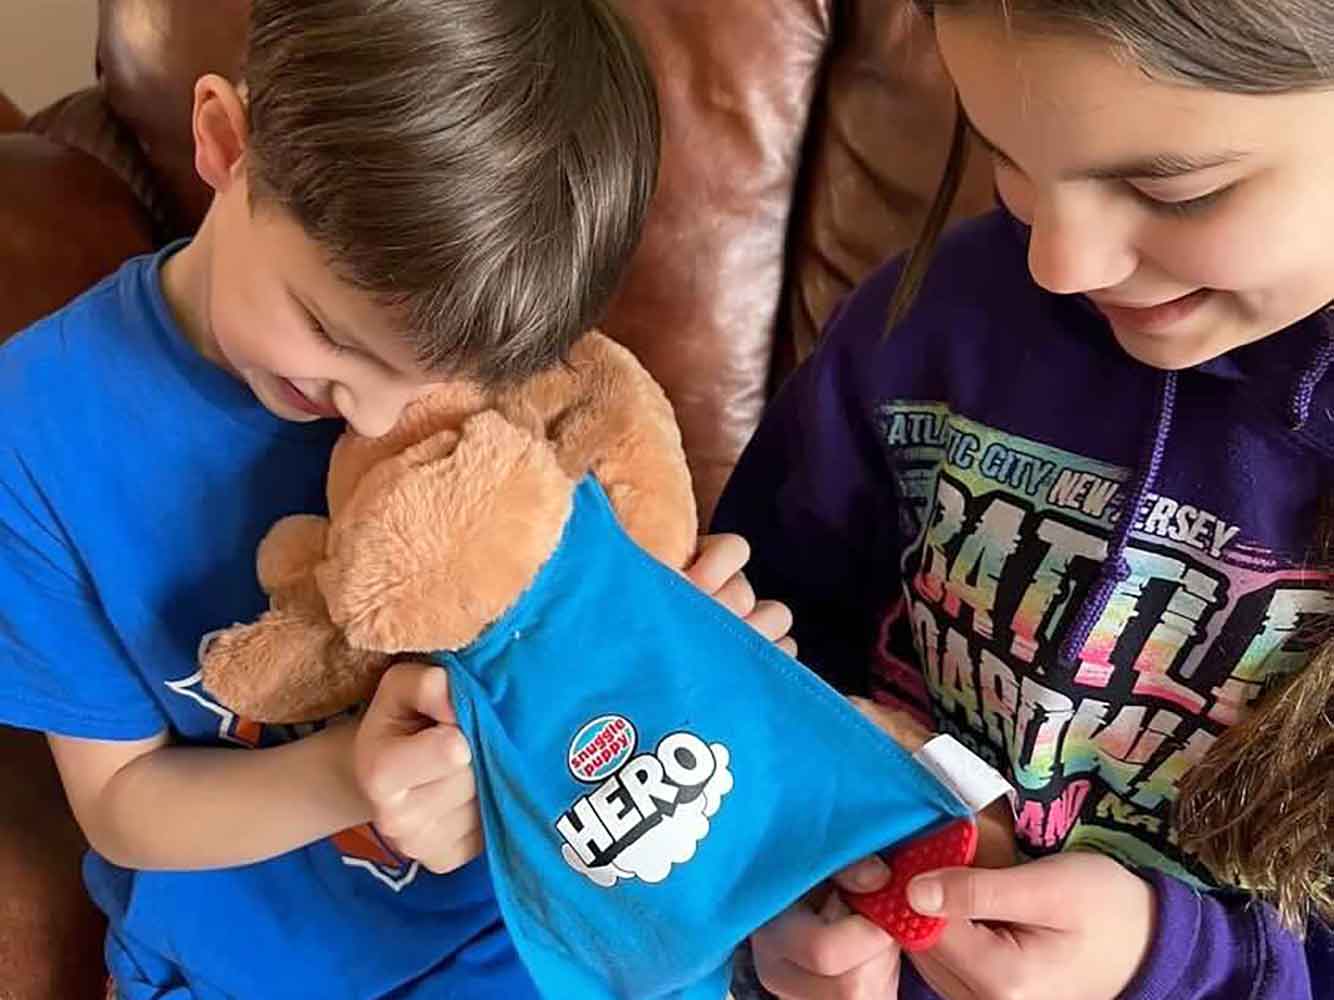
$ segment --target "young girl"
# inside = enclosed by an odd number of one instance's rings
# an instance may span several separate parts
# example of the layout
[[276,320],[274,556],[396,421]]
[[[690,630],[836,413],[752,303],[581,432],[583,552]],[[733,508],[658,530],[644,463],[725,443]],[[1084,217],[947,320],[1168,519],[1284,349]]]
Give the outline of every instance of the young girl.
[[[951,917],[941,945],[901,966],[887,939],[857,917],[803,903],[763,930],[753,941],[761,981],[782,997],[1115,998],[1334,997],[1334,939],[1329,930],[1334,829],[1334,647],[1321,644],[1334,622],[1331,574],[1319,543],[1322,504],[1334,485],[1334,183],[1334,5],[1321,0],[940,0],[928,6],[963,110],[947,177],[925,238],[907,262],[877,272],[839,308],[818,351],[783,391],[738,469],[716,523],[751,539],[755,588],[792,606],[803,658],[844,688],[916,710],[1002,768],[1018,789],[1016,836],[1027,863],[1002,871],[945,871],[914,883],[914,906]],[[936,241],[971,133],[992,153],[1002,210]]]

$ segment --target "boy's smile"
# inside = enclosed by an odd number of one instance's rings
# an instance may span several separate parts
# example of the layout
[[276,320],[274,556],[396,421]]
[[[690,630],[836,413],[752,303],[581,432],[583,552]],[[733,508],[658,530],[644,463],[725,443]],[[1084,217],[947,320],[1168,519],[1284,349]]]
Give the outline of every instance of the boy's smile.
[[332,402],[315,403],[318,396],[304,392],[291,379],[279,379],[280,385],[287,395],[289,403],[301,411],[318,419],[335,418],[342,416]]

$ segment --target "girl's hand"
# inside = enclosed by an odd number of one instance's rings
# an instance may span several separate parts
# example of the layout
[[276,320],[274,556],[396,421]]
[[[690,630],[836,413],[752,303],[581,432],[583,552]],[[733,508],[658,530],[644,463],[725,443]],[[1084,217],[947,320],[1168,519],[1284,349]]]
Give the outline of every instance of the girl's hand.
[[738,535],[722,534],[701,537],[697,557],[685,570],[685,576],[701,590],[714,598],[753,628],[790,655],[796,656],[796,645],[788,635],[793,623],[792,614],[786,606],[776,601],[759,601],[742,571],[750,556],[749,544]]
[[1152,886],[1111,859],[1092,853],[1068,852],[1004,870],[950,869],[917,878],[909,887],[909,900],[920,913],[947,916],[950,920],[939,945],[910,959],[924,980],[946,1000],[1115,1000],[1132,980],[1149,951],[1154,930],[1155,900]]
[[[756,972],[762,985],[781,1000],[888,1000],[898,995],[900,949],[888,935],[859,915],[851,912],[831,886],[822,886],[751,936]],[[888,868],[878,859],[870,858],[836,876],[833,882],[852,891],[870,891],[882,886],[889,876]]]

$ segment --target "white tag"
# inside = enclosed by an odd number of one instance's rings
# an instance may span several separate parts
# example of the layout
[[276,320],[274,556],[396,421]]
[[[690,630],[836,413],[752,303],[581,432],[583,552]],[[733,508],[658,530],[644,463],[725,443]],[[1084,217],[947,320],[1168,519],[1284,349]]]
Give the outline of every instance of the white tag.
[[948,788],[975,814],[1003,796],[1007,798],[1013,810],[1016,796],[1015,790],[997,771],[951,736],[942,734],[931,738],[913,757]]

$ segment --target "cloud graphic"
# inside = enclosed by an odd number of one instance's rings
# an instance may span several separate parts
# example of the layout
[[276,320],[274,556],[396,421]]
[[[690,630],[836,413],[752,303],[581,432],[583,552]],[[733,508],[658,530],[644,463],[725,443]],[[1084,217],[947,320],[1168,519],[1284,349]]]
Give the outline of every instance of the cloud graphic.
[[684,863],[694,856],[698,843],[709,832],[709,820],[703,815],[704,795],[684,805],[678,806],[672,816],[664,816],[658,824],[617,855],[616,865],[647,883],[659,883],[667,877],[675,864]]
[[603,888],[608,888],[612,886],[621,878],[629,878],[634,877],[613,864],[596,867],[590,867],[584,863],[575,850],[567,843],[562,845],[561,853],[567,864],[577,872],[584,875],[597,885]]
[[734,788],[734,779],[729,769],[730,753],[726,747],[719,743],[709,745],[715,759],[715,771],[703,788],[703,797],[706,801],[703,814],[709,818],[717,811],[722,797]]

